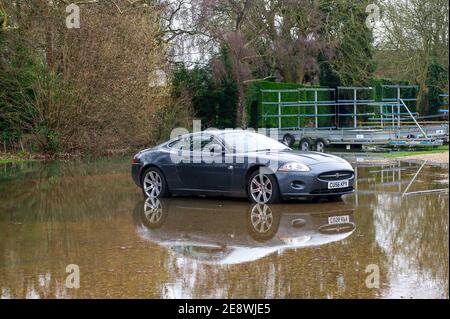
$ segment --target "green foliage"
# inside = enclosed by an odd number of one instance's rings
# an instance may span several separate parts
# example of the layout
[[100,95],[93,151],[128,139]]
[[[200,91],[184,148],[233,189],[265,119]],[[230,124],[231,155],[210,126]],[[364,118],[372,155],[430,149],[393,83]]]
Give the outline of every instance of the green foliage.
[[[391,79],[371,77],[367,81],[364,85],[367,86],[374,87],[375,89],[374,97],[373,97],[376,102],[382,102],[382,97],[387,98],[392,98],[392,99],[397,97],[397,90],[394,88],[382,88],[382,85],[412,85],[407,81],[395,80]],[[413,88],[408,89],[401,89],[401,93],[402,97],[412,98],[416,97],[417,93],[417,89]],[[407,105],[411,112],[417,112],[417,106],[415,101],[405,101],[406,106]],[[392,112],[392,106],[384,106],[383,112],[388,113]],[[378,114],[379,112],[378,106],[370,111]],[[405,112],[404,110],[401,112]]]
[[336,87],[340,85],[349,86],[359,86],[371,76],[372,76],[376,69],[376,65],[373,58],[373,32],[366,25],[367,14],[365,10],[370,1],[362,1],[341,0],[337,1],[321,1],[320,4],[323,14],[327,16],[328,23],[324,26],[324,30],[328,29],[331,35],[330,41],[337,41],[336,51],[331,59],[327,59],[322,53],[319,57],[321,78],[319,83],[325,86]]
[[42,151],[46,152],[47,153],[55,153],[59,151],[60,151],[59,134],[53,130],[49,128],[46,124],[42,124],[37,128],[36,132],[41,138],[41,143],[40,147],[42,147]]
[[341,79],[337,71],[333,69],[333,67],[330,62],[324,55],[323,53],[320,53],[318,58],[320,67],[320,86],[335,88],[342,85]]
[[190,96],[193,110],[196,116],[201,119],[203,127],[230,128],[235,126],[237,95],[237,89],[231,73],[232,71],[226,50],[222,50],[222,54],[217,58],[221,59],[225,68],[220,75],[220,79],[217,79],[217,75],[210,65],[206,66],[196,66],[191,69],[187,68],[183,65],[178,66],[172,76],[172,93],[176,99],[185,94]]
[[[366,86],[375,88],[375,93],[374,100],[378,102],[382,101],[383,91],[382,85],[407,85],[411,84],[407,81],[403,81],[383,78],[372,77],[368,79],[363,84]],[[402,90],[402,94],[404,94],[404,96],[414,97],[416,93],[414,89],[407,90],[409,91]],[[392,97],[392,98],[396,96],[394,92],[385,91],[384,94],[385,97]]]
[[178,97],[174,98],[172,102],[161,106],[154,111],[151,116],[151,123],[154,123],[150,132],[151,139],[150,143],[154,144],[159,143],[169,139],[171,133],[174,128],[181,127],[189,128],[192,124],[191,120],[192,120],[191,114],[193,113],[192,110],[190,97],[187,97],[182,91]]
[[428,67],[427,83],[428,87],[428,100],[429,114],[437,114],[439,109],[442,107],[444,102],[442,97],[438,96],[444,93],[441,88],[448,85],[448,71],[440,64],[436,58],[432,58],[432,59]]
[[15,38],[13,34],[9,34],[6,32],[0,32],[0,129],[1,133],[0,138],[2,143],[6,144],[15,143],[20,139],[22,134],[27,132],[32,125],[32,119],[36,113],[36,109],[34,108],[35,94],[33,86],[39,67],[38,62],[34,59],[25,43],[19,38]]
[[26,133],[34,137],[31,145],[34,149],[48,153],[56,153],[61,149],[59,135],[42,116],[45,112],[44,104],[57,102],[63,90],[59,86],[58,79],[48,72],[41,61],[35,55],[22,37],[15,30],[10,33],[0,33],[0,72],[2,76],[0,80],[0,142],[7,146],[12,146],[18,143]]

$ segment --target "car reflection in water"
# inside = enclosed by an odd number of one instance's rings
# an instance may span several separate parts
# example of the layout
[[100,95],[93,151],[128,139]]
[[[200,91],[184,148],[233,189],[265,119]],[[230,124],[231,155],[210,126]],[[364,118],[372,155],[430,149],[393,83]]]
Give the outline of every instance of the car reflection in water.
[[276,204],[272,205],[262,204],[251,204],[241,201],[229,201],[209,199],[198,200],[192,199],[169,198],[165,199],[149,198],[144,202],[139,203],[135,210],[135,219],[139,235],[145,239],[167,248],[178,255],[206,263],[221,264],[235,264],[254,261],[277,251],[281,252],[288,249],[317,246],[341,240],[351,235],[355,228],[353,205],[347,203],[343,201],[317,204]]

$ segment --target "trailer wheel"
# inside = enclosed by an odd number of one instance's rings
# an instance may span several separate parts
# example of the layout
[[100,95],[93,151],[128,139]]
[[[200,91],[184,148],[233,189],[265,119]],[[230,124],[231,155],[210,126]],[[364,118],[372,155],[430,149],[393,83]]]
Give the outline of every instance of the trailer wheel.
[[325,140],[321,138],[320,138],[315,141],[315,150],[318,152],[324,152],[325,148],[327,144]]
[[312,145],[313,145],[312,141],[309,137],[305,137],[300,140],[299,146],[299,150],[303,151],[307,151],[311,150]]
[[293,147],[292,146],[295,142],[295,137],[291,134],[288,133],[283,136],[283,143],[289,147]]

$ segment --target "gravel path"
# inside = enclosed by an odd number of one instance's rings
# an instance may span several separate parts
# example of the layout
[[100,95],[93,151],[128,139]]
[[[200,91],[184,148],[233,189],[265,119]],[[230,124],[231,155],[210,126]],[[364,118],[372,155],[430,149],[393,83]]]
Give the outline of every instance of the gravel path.
[[449,163],[449,151],[441,153],[424,154],[407,156],[401,157],[401,159],[414,159],[431,161],[436,162],[445,163]]

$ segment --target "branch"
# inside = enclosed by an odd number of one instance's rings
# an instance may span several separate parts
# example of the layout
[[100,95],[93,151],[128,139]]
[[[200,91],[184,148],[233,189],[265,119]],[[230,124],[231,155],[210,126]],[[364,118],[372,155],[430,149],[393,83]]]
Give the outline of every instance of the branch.
[[270,75],[268,76],[263,78],[255,79],[244,80],[243,83],[246,84],[257,81],[264,81],[274,77],[274,75]]

